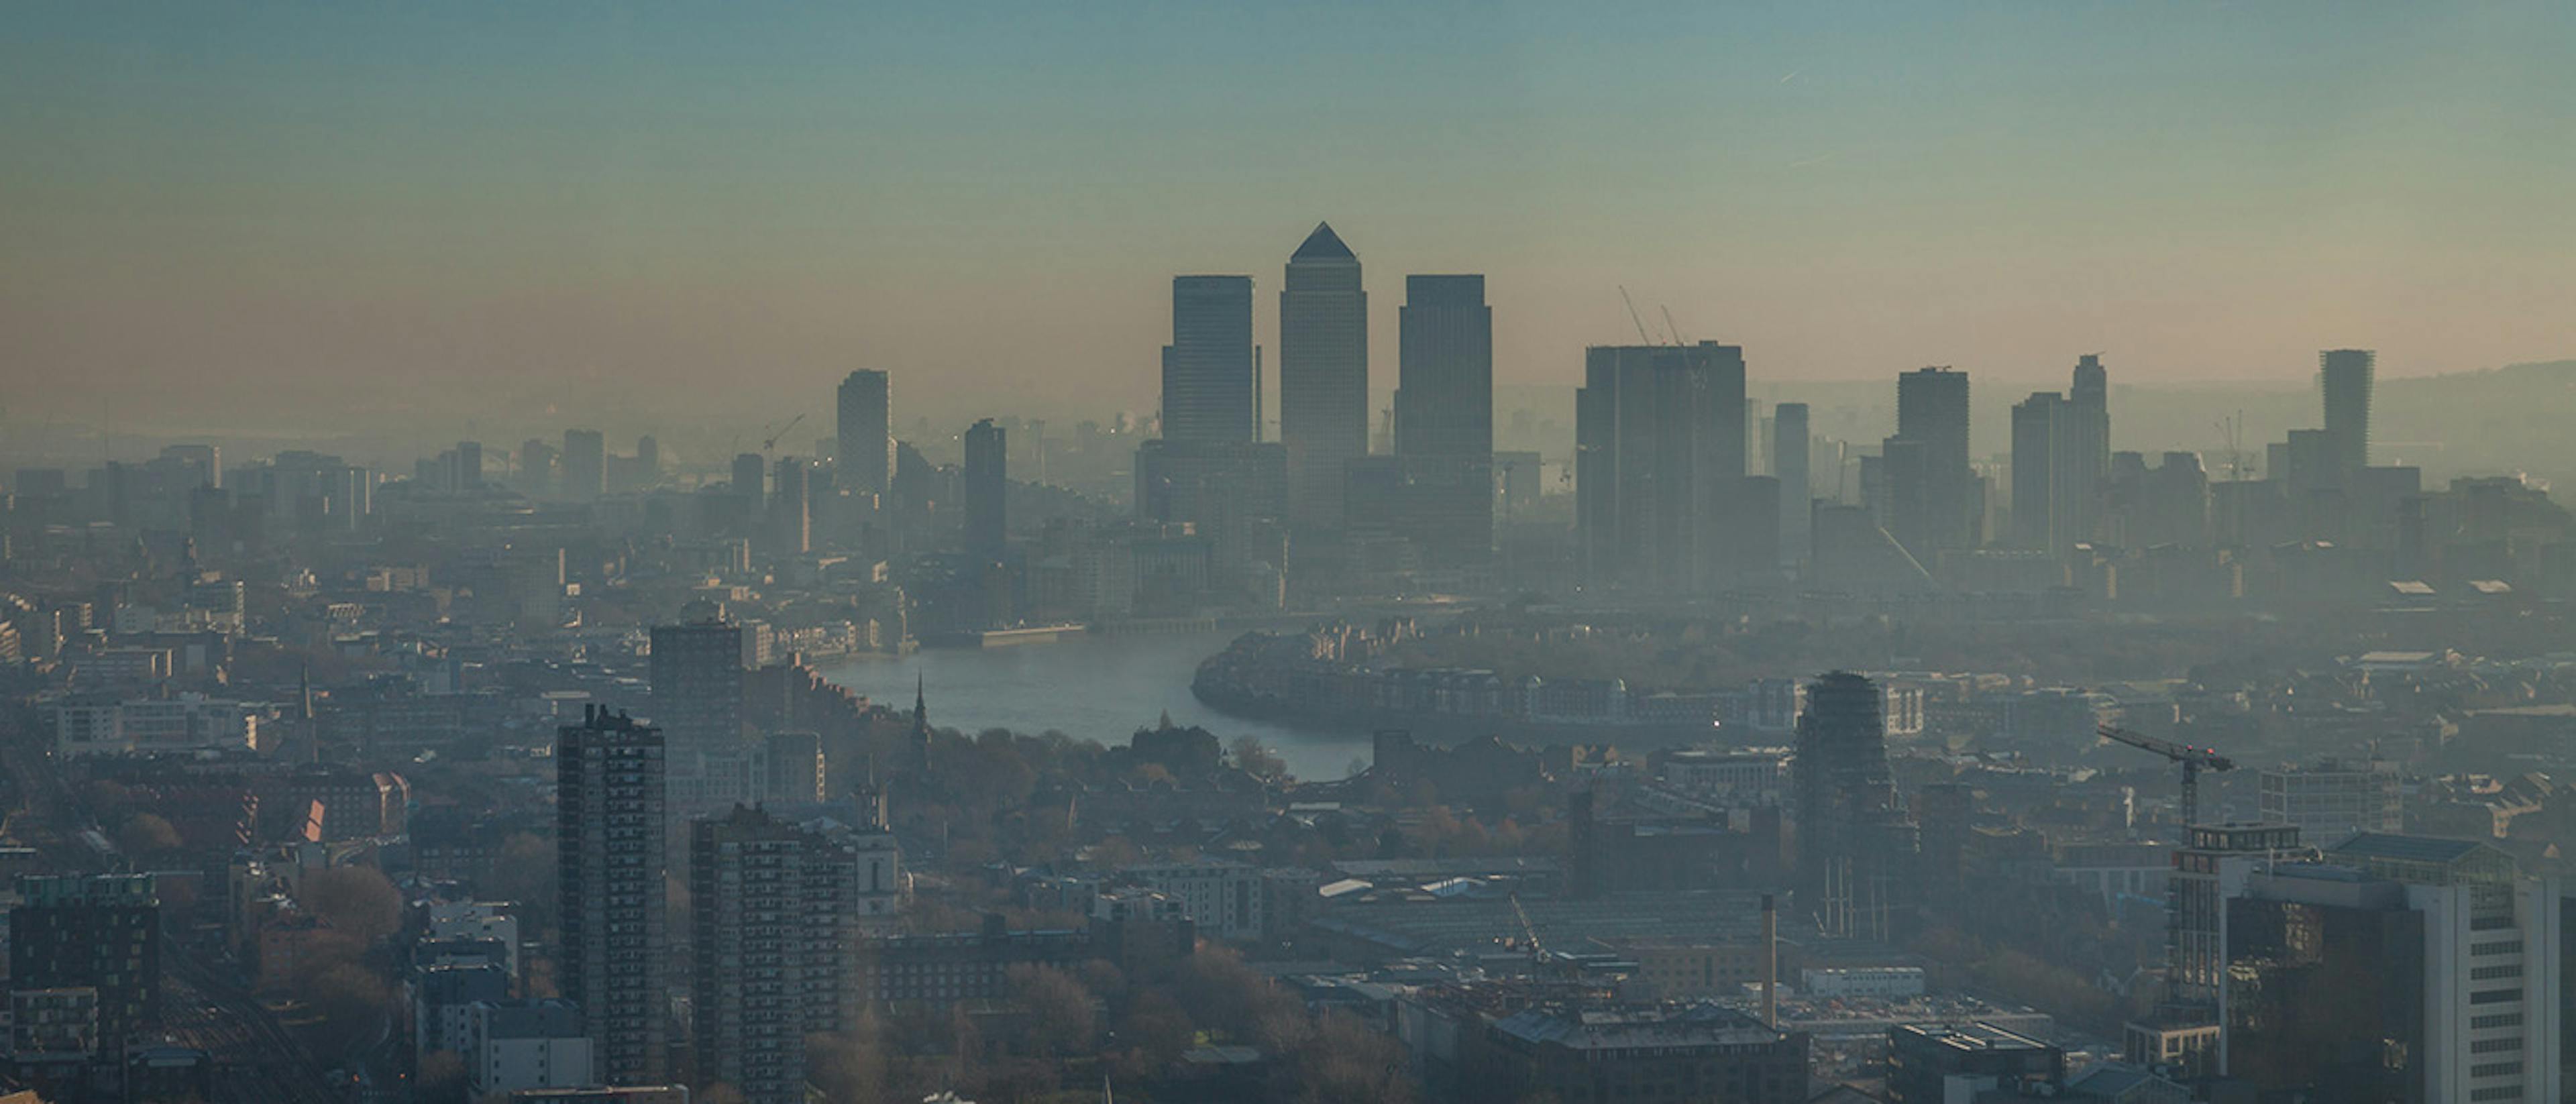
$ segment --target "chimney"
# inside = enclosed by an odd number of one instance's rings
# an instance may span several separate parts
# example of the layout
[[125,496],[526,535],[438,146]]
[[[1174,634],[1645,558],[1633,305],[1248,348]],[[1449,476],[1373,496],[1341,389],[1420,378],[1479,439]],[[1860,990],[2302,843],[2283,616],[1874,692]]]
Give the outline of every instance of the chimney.
[[1777,985],[1778,976],[1777,935],[1777,917],[1775,899],[1772,894],[1764,894],[1761,899],[1763,953],[1762,980],[1762,1023],[1775,1032],[1778,1028]]

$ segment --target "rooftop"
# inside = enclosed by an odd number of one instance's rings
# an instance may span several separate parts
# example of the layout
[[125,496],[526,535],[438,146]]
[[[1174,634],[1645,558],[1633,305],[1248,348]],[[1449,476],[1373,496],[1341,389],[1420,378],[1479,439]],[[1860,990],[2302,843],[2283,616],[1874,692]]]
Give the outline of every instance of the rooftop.
[[1356,260],[1355,255],[1338,236],[1326,222],[1319,222],[1316,228],[1292,255],[1291,261],[1310,260]]

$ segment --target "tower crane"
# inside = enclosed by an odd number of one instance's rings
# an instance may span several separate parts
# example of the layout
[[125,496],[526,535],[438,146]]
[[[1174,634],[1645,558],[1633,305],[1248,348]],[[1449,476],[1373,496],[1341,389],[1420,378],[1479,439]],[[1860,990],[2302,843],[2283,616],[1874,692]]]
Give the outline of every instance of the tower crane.
[[763,443],[763,454],[765,458],[774,452],[778,441],[805,419],[805,413],[799,413],[775,431],[765,435]]
[[1543,960],[1544,950],[1537,933],[1515,891],[1507,897],[1523,934],[1534,966]]
[[2182,767],[2181,811],[2186,833],[2198,820],[2198,776],[2202,770],[2223,771],[2234,769],[2234,761],[2208,748],[2196,747],[2137,733],[2108,724],[2097,726],[2097,734],[2102,738],[2160,755]]

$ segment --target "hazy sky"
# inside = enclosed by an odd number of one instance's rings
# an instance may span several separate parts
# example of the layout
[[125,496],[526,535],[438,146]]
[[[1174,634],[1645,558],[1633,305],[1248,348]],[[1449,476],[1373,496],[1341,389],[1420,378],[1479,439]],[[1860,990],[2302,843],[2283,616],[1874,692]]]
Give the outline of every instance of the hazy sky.
[[1173,272],[1251,272],[1267,346],[1284,259],[1318,218],[1330,218],[1368,266],[1378,387],[1391,386],[1404,273],[1487,272],[1503,382],[1572,382],[1583,344],[1635,340],[1616,285],[1691,337],[1743,343],[1757,380],[1856,378],[1941,362],[2008,379],[2057,376],[2078,352],[2102,350],[2123,379],[2306,378],[2322,345],[2376,346],[2390,375],[2576,354],[2576,4],[2141,4],[991,3],[771,4],[16,2],[0,50],[0,401],[22,412],[222,418],[310,387],[310,411],[509,402],[735,409],[819,402],[849,367],[892,369],[902,397],[941,392],[940,411],[1149,408]]

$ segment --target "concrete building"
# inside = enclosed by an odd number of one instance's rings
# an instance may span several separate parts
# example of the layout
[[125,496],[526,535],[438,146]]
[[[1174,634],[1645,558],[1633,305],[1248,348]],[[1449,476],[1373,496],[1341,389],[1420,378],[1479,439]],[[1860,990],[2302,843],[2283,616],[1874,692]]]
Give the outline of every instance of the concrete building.
[[1344,484],[1349,463],[1369,454],[1369,409],[1367,300],[1360,261],[1328,225],[1320,222],[1289,259],[1280,300],[1279,397],[1280,438],[1287,455],[1290,519],[1301,528],[1330,531],[1342,528]]
[[1892,1104],[1937,1104],[1974,1098],[1976,1092],[1999,1089],[2022,1095],[2054,1095],[2065,1079],[2065,1053],[2057,1047],[1988,1023],[1962,1025],[1907,1025],[1888,1031],[1887,1100]]
[[1792,769],[1792,811],[1797,821],[1797,898],[1828,934],[1884,937],[1889,924],[1910,898],[1911,867],[1920,846],[1896,792],[1886,752],[1885,695],[1869,679],[1847,672],[1832,672],[1810,684],[1797,730],[1796,759]]
[[1181,900],[1200,934],[1221,940],[1236,941],[1259,939],[1264,931],[1265,894],[1259,869],[1248,864],[1215,861],[1207,862],[1134,866],[1120,869],[1120,878]]
[[836,464],[839,486],[857,494],[880,495],[890,492],[896,452],[891,403],[890,376],[884,371],[857,370],[847,374],[836,393]]
[[[161,995],[159,902],[149,875],[25,876],[16,883],[17,902],[8,912],[8,964],[13,1009],[25,1012],[15,994],[46,994],[33,1002],[60,1014],[27,1022],[28,1028],[48,1023],[58,1036],[53,1042],[30,1042],[49,1051],[59,1051],[64,1032],[93,1042],[93,1055],[116,1056],[159,1020]],[[94,995],[86,1000],[68,993],[84,989]]]
[[1807,1099],[1808,1035],[1772,1030],[1747,1014],[1711,1004],[1610,1005],[1526,1000],[1504,989],[1431,986],[1398,997],[1394,1024],[1416,1075],[1433,1101],[1477,1102],[1546,1099],[1621,1104],[1632,1102],[1725,1100],[1733,1104],[1803,1104]]
[[1256,374],[1252,336],[1252,280],[1249,276],[1193,275],[1173,278],[1173,341],[1162,350],[1162,441],[1192,445],[1243,445],[1256,440]]
[[1784,566],[1796,567],[1803,564],[1811,553],[1811,512],[1813,495],[1810,468],[1813,440],[1807,403],[1780,403],[1773,408],[1772,473],[1778,481],[1781,559]]
[[2073,370],[2064,413],[2069,417],[2063,447],[2056,458],[2054,527],[2073,543],[2096,539],[2110,473],[2110,424],[2107,371],[2097,354],[2082,355]]
[[1925,991],[1925,977],[1921,967],[1876,966],[1857,967],[1811,968],[1800,971],[1800,994],[1810,998],[1851,998],[1904,999],[1922,996]]
[[477,1002],[466,1006],[462,1052],[472,1093],[479,1097],[526,1090],[571,1088],[590,1085],[595,1064],[592,1040],[584,1034],[580,1009],[569,1001],[551,997]]
[[742,742],[744,698],[743,626],[711,615],[685,623],[651,628],[648,673],[653,724],[662,734],[670,757],[685,771],[695,771],[697,757],[707,752],[729,750]]
[[[842,982],[841,957],[830,936],[843,921],[831,890],[832,879],[820,844],[799,827],[739,806],[729,816],[692,820],[690,874],[693,954],[691,1019],[700,1086],[724,1083],[741,1092],[749,1104],[799,1104],[803,1100],[806,1034],[825,1025],[809,1023],[808,992],[834,993]],[[811,930],[818,920],[823,939]]]
[[2063,554],[2075,545],[2073,519],[2063,497],[2072,492],[2065,469],[2075,445],[2071,435],[2076,416],[2073,407],[2057,392],[2037,392],[2011,409],[2010,542],[2014,547]]
[[556,744],[558,871],[561,887],[560,992],[580,1006],[596,1048],[599,1082],[624,1085],[656,1085],[666,1079],[669,1020],[665,886],[667,851],[665,740],[660,730],[590,705],[581,724],[561,727]]

